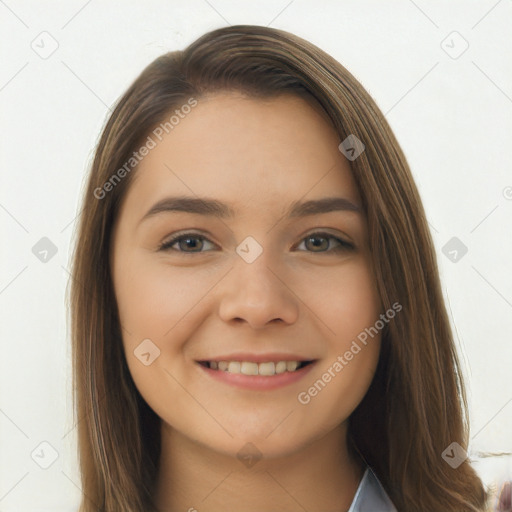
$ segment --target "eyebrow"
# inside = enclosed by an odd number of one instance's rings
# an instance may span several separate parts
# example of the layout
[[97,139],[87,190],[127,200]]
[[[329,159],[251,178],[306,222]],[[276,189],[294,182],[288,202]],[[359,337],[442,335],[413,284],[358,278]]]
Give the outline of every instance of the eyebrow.
[[[208,198],[197,198],[182,196],[168,197],[161,200],[154,204],[142,218],[141,222],[148,218],[164,212],[183,212],[207,216],[211,216],[222,219],[235,217],[235,211],[226,204],[217,200]],[[293,202],[284,215],[290,218],[297,217],[303,217],[327,213],[335,211],[344,211],[362,213],[362,208],[345,198],[339,197],[329,197],[320,199],[302,202],[298,201]]]

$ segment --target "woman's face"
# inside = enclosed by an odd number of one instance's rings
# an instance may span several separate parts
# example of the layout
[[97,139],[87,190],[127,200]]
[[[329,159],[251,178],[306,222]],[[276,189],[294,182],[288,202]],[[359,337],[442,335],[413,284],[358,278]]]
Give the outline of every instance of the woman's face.
[[[267,458],[294,453],[342,425],[363,398],[373,378],[380,350],[380,333],[369,337],[365,329],[375,325],[381,306],[370,264],[366,220],[361,211],[340,208],[322,212],[313,202],[338,197],[360,207],[360,198],[347,161],[338,148],[340,141],[332,127],[306,100],[288,94],[270,100],[250,99],[235,93],[220,93],[203,99],[160,140],[153,135],[156,145],[141,161],[121,208],[114,232],[111,263],[127,363],[139,392],[168,428],[212,450],[235,456],[249,441]],[[189,207],[198,207],[194,201],[201,197],[203,213],[173,209],[171,198],[190,198]],[[295,361],[313,361],[294,373]],[[180,241],[170,242],[174,235],[187,235]],[[206,200],[217,202],[207,208]]]

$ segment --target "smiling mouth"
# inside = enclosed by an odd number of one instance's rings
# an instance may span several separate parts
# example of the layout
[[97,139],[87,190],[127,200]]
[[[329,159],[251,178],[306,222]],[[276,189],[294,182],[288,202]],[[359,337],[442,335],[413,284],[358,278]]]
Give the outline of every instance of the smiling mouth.
[[307,361],[293,361],[263,362],[260,363],[244,361],[196,361],[201,365],[212,370],[221,371],[229,373],[256,376],[273,376],[287,372],[292,373],[297,371],[313,363],[314,359]]

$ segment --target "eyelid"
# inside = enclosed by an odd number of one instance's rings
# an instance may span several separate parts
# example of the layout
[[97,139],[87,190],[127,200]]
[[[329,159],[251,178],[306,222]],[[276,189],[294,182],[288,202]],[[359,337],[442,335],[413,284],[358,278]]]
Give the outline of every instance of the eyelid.
[[[295,248],[304,242],[310,237],[314,236],[329,239],[333,239],[339,243],[338,247],[324,251],[298,251],[301,252],[308,252],[312,254],[334,254],[341,251],[355,250],[356,246],[351,240],[347,240],[336,234],[336,235],[325,230],[327,228],[317,228],[317,229],[305,234],[301,236],[300,241],[291,248]],[[170,247],[184,238],[195,238],[217,245],[202,233],[198,233],[189,230],[175,233],[169,240],[163,242],[159,245],[158,250],[164,251],[168,250],[174,252],[187,255],[200,254],[212,251],[184,251],[173,249]]]
[[305,239],[314,235],[318,236],[322,236],[329,237],[340,240],[344,244],[352,246],[354,248],[356,247],[354,242],[353,242],[351,237],[343,233],[332,233],[328,230],[331,228],[317,228],[307,232],[300,237],[301,242],[305,240]]
[[[185,231],[181,232],[178,232],[174,234],[168,239],[159,244],[158,250],[167,250],[182,254],[198,254],[193,252],[189,252],[171,249],[170,245],[171,246],[183,239],[188,237],[193,238],[197,238],[211,243],[217,245],[213,242],[205,235],[201,233],[197,233],[193,231]],[[211,252],[209,251],[199,251],[198,253]]]

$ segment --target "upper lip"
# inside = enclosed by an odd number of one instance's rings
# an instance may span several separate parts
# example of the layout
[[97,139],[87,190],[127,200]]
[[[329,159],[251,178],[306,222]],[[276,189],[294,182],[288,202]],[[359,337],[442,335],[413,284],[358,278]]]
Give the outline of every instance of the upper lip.
[[211,358],[199,359],[198,362],[215,361],[217,362],[224,361],[258,362],[256,363],[265,362],[294,361],[314,361],[314,358],[304,357],[296,354],[282,353],[266,353],[262,354],[246,353],[233,353],[228,355],[216,356]]

